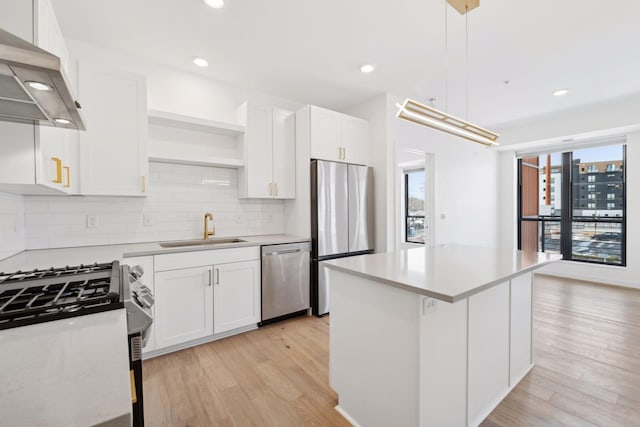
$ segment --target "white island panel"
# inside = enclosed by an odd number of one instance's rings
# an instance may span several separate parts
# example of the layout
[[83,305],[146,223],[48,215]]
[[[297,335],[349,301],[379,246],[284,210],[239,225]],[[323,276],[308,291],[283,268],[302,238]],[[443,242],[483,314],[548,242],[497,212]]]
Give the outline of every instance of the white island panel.
[[[331,271],[331,293],[330,352],[330,386],[340,393],[339,410],[346,408],[343,413],[362,426],[387,426],[408,427],[418,425],[418,374],[416,370],[418,355],[418,312],[419,300],[416,295],[336,271]],[[381,412],[371,408],[385,408]]]
[[511,280],[511,309],[510,354],[510,386],[516,385],[531,368],[533,362],[532,355],[532,274],[528,273]]
[[469,339],[468,366],[468,424],[474,426],[479,424],[497,405],[508,393],[509,385],[509,312],[510,308],[509,293],[509,282],[505,282],[490,289],[469,298],[469,324],[468,331]]
[[422,308],[420,319],[419,402],[420,426],[464,426],[466,422],[467,343],[467,299],[452,304],[421,296]]

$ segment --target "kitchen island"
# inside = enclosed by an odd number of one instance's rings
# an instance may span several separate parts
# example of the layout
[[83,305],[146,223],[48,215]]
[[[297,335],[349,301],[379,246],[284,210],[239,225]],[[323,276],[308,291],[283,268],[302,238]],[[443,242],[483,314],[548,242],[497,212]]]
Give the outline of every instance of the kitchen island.
[[327,271],[331,291],[330,368],[330,385],[339,395],[338,410],[356,426],[476,426],[488,415],[533,366],[532,345],[532,271],[558,259],[560,255],[495,249],[460,245],[442,245],[326,261],[322,265]]

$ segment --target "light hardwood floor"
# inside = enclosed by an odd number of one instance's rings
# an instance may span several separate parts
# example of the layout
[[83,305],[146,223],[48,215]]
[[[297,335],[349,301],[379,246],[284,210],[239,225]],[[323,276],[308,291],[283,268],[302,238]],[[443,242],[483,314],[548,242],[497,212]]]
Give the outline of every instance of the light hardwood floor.
[[640,426],[640,291],[537,275],[534,289],[534,368],[483,423],[483,427],[512,426]]
[[329,318],[302,317],[281,322],[246,333],[145,361],[143,365],[145,416],[145,424],[150,426],[350,426],[334,409],[338,398],[328,385]]
[[[143,363],[146,426],[346,426],[350,425],[333,409],[338,398],[328,385],[328,348],[329,318],[306,317],[289,320],[247,333],[149,360]],[[640,292],[537,275],[534,296],[535,367],[529,374],[483,423],[483,427],[510,426],[640,426]]]

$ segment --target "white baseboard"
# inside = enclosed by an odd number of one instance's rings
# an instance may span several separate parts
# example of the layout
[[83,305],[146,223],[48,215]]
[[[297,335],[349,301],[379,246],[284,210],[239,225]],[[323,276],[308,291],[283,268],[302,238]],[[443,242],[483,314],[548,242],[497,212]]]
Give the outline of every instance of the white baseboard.
[[357,427],[361,427],[359,423],[348,414],[345,410],[339,406],[341,405],[335,405],[335,410],[343,416],[352,426]]
[[257,324],[239,328],[230,331],[183,343],[168,347],[147,352],[143,352],[142,360],[146,360],[155,357],[192,347],[211,342],[231,336],[257,329]]

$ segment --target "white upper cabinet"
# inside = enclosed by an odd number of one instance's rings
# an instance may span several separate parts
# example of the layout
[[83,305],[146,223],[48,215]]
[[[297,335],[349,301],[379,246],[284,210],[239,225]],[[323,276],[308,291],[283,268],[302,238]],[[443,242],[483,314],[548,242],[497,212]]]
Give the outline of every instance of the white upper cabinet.
[[[77,131],[59,128],[51,126],[4,122],[0,122],[0,133],[2,140],[0,147],[0,190],[19,194],[38,195],[76,193],[77,171],[76,155]],[[69,67],[69,56],[62,33],[58,24],[50,0],[37,0],[33,2],[16,2],[0,15],[0,27],[60,57],[63,71]]]
[[294,199],[296,196],[296,176],[295,163],[296,159],[295,146],[295,113],[285,109],[273,108],[273,155],[272,160],[273,168],[274,198],[283,199]]
[[345,115],[341,115],[340,126],[341,124],[341,145],[343,148],[343,161],[350,163],[362,164],[366,165],[369,161],[369,129],[368,122],[362,119]]
[[311,157],[317,159],[342,161],[341,128],[340,116],[339,113],[313,106],[310,107],[310,130],[311,152]]
[[148,135],[146,96],[146,82],[144,77],[110,69],[103,65],[97,65],[81,62],[78,69],[79,95],[82,100],[83,110],[87,131],[79,133],[80,190],[83,195],[135,196],[145,196],[148,188]]
[[311,158],[318,159],[367,165],[369,161],[369,133],[368,122],[362,119],[314,106],[308,106],[303,114],[309,114],[309,126],[308,133],[310,141],[310,148]]
[[244,144],[244,166],[239,171],[239,197],[244,198],[269,198],[286,199],[295,198],[295,114],[291,111],[275,107],[248,103],[244,103],[239,110],[240,122],[245,125]]

